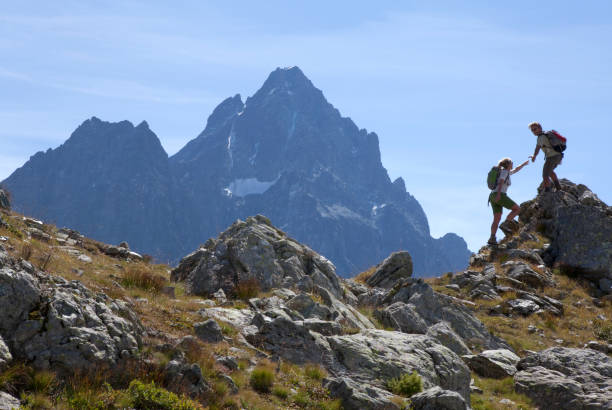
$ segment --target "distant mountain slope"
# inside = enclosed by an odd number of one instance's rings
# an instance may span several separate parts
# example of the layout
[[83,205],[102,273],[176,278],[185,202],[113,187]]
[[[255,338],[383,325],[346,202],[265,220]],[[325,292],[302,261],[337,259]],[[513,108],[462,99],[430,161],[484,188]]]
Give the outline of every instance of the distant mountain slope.
[[402,178],[392,182],[381,162],[377,135],[359,128],[330,104],[298,67],[273,71],[260,90],[244,102],[239,95],[226,99],[212,113],[203,132],[169,159],[156,138],[144,123],[135,128],[127,121],[112,125],[93,118],[80,126],[66,143],[57,149],[37,154],[5,181],[6,186],[14,192],[14,208],[80,229],[91,236],[110,242],[128,240],[134,249],[156,255],[162,259],[175,261],[209,237],[215,236],[238,218],[264,213],[277,226],[331,259],[344,276],[353,274],[379,262],[395,250],[406,249],[412,254],[416,273],[428,275],[465,268],[470,254],[464,240],[452,233],[437,240],[431,237],[426,216],[417,200],[407,192]]

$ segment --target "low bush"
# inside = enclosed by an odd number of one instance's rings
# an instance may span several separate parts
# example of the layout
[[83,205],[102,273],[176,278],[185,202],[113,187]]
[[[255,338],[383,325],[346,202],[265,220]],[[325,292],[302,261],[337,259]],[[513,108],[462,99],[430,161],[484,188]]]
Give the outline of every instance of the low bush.
[[392,393],[399,395],[409,397],[413,395],[422,391],[423,389],[422,379],[415,370],[410,374],[407,373],[399,378],[395,378],[391,379],[387,382],[387,386]]
[[276,396],[284,400],[288,398],[289,394],[289,392],[286,388],[278,386],[273,389],[272,393]]
[[146,384],[138,380],[135,380],[130,383],[128,390],[130,405],[137,409],[184,410],[195,410],[201,408],[190,400],[185,398],[180,398],[175,394],[164,389],[156,386],[154,382]]
[[274,381],[274,374],[272,370],[265,368],[257,368],[252,371],[250,378],[250,384],[253,389],[261,393],[269,393]]

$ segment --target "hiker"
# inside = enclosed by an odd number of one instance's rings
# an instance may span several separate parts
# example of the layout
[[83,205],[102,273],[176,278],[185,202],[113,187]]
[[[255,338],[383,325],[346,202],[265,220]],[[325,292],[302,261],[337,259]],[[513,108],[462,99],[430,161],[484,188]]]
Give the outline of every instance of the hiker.
[[[516,231],[518,228],[518,223],[512,219],[519,214],[520,208],[506,193],[508,188],[511,184],[510,175],[514,174],[521,170],[524,166],[528,164],[529,159],[517,167],[513,169],[513,161],[509,158],[503,158],[498,163],[498,172],[495,187],[490,194],[489,198],[493,211],[493,222],[491,226],[491,235],[487,243],[490,245],[497,245],[496,234],[498,226],[505,232],[503,233]],[[502,216],[502,211],[504,207],[511,210],[503,223],[499,225]]]
[[561,149],[551,143],[551,137],[562,137],[557,133],[555,131],[543,132],[542,127],[538,122],[531,122],[529,127],[533,134],[538,137],[537,142],[533,156],[529,156],[534,163],[541,148],[544,152],[545,158],[542,175],[543,181],[539,188],[540,189],[546,192],[550,191],[551,177],[557,191],[561,190],[561,187],[554,169],[561,163],[563,156],[562,150],[566,149],[564,144]]

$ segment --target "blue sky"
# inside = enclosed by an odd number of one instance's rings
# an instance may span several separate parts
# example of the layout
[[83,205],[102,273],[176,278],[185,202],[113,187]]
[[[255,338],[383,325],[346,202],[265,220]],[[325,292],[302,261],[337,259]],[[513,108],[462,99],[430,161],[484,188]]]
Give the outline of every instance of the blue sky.
[[[360,126],[379,135],[383,163],[392,178],[404,177],[407,188],[425,208],[434,237],[453,231],[463,236],[474,251],[487,240],[491,217],[485,181],[487,171],[500,157],[511,156],[517,164],[533,152],[535,140],[526,124],[537,119],[547,129],[554,128],[569,138],[567,155],[557,174],[588,186],[606,202],[612,204],[609,159],[612,148],[611,116],[612,108],[612,1],[487,2],[483,1],[391,2],[327,1],[291,2],[283,1],[181,2],[139,1],[2,2],[0,14],[0,181],[37,151],[58,147],[82,121],[94,115],[106,121],[147,121],[170,155],[203,130],[207,117],[218,103],[233,94],[252,95],[275,67],[298,65],[334,106]],[[514,176],[509,193],[518,203],[533,197],[539,182],[543,157]]]

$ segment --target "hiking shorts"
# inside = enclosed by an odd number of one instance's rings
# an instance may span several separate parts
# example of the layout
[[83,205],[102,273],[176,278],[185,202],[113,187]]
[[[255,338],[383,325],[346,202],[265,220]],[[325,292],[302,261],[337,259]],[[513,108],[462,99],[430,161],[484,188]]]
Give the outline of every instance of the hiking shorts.
[[554,169],[560,164],[563,157],[563,154],[559,154],[561,155],[556,155],[551,157],[547,157],[544,164],[542,176],[545,178],[550,177]]
[[501,213],[504,208],[508,209],[512,209],[516,204],[513,200],[508,197],[506,193],[500,193],[500,201],[496,203],[495,198],[498,193],[494,191],[490,194],[489,198],[494,214]]

